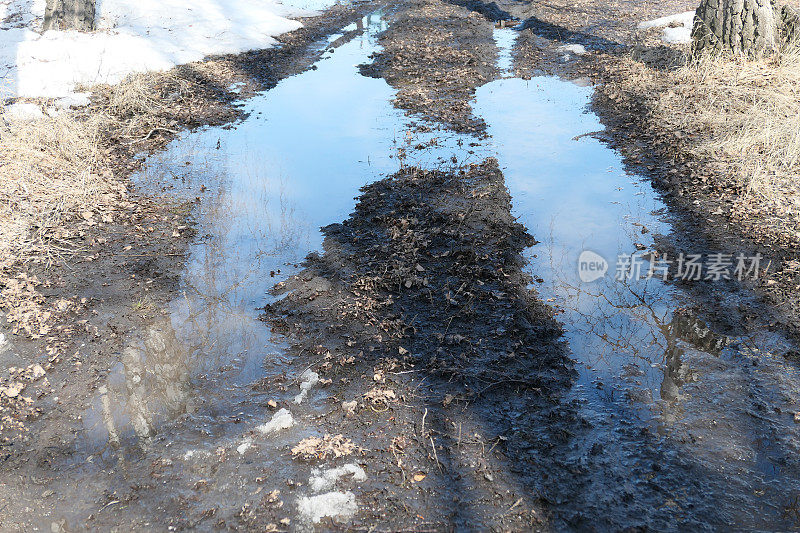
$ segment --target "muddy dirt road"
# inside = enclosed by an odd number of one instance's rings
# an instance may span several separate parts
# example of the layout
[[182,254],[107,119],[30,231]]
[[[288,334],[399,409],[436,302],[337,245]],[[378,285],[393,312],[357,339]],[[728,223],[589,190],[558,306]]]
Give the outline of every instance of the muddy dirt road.
[[[83,398],[74,384],[42,395],[48,414],[32,424],[26,439],[1,447],[0,526],[4,531],[325,530],[407,531],[492,530],[786,530],[800,527],[800,373],[792,359],[798,348],[747,279],[682,280],[675,268],[646,275],[665,255],[755,254],[742,241],[707,239],[684,210],[660,196],[605,140],[609,109],[592,108],[592,60],[570,44],[617,50],[612,35],[555,32],[529,4],[413,0],[388,4],[359,4],[316,26],[317,37],[302,48],[284,60],[292,67],[263,93],[248,89],[237,105],[241,121],[189,131],[146,158],[131,179],[142,195],[191,207],[192,235],[182,264],[163,266],[175,284],[168,297],[147,303],[148,319],[130,324],[117,351],[104,350]],[[606,274],[588,281],[577,261],[585,250],[606,261]],[[640,270],[614,272],[621,258]],[[111,313],[96,320],[114,324]]]

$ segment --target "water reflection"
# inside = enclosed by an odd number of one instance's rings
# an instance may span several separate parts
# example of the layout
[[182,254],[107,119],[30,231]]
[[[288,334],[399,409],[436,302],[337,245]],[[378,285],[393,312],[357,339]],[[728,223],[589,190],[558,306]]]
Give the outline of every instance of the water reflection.
[[[248,118],[231,127],[204,128],[173,142],[166,151],[148,158],[138,180],[143,188],[196,202],[192,210],[198,236],[192,246],[181,280],[181,293],[163,312],[174,329],[170,344],[183,345],[183,351],[164,352],[176,358],[175,369],[156,363],[161,356],[138,358],[125,352],[118,373],[127,383],[123,395],[109,385],[85,419],[101,428],[114,427],[113,431],[89,432],[101,442],[121,440],[126,431],[146,442],[164,421],[182,415],[180,396],[195,397],[196,415],[224,422],[228,416],[243,409],[240,394],[248,384],[264,375],[266,358],[271,374],[284,372],[286,362],[269,331],[257,317],[259,308],[269,301],[269,288],[298,270],[298,263],[311,251],[321,249],[322,235],[318,228],[347,218],[361,187],[408,164],[437,168],[476,161],[482,157],[467,146],[475,139],[430,128],[412,129],[404,113],[392,107],[394,92],[383,80],[361,76],[358,68],[377,50],[376,35],[387,27],[378,12],[346,28],[324,43],[327,49],[314,69],[282,81],[277,87],[243,103]],[[153,410],[142,399],[154,395],[143,375],[164,375],[165,380],[180,383],[172,393],[174,409]],[[188,370],[178,376],[179,361],[188,361]],[[125,410],[126,416],[107,416]],[[113,424],[96,423],[100,420],[113,420]]]
[[[788,416],[753,417],[754,407],[775,400],[782,404],[800,388],[800,375],[779,356],[790,346],[789,341],[765,328],[745,333],[744,328],[734,337],[716,334],[692,310],[705,307],[697,295],[657,278],[615,279],[616,260],[635,254],[658,254],[653,235],[669,235],[672,230],[664,215],[668,211],[648,183],[626,173],[618,154],[587,134],[604,129],[596,116],[587,111],[592,89],[555,78],[500,79],[477,90],[475,109],[486,121],[513,199],[515,215],[543,242],[526,252],[541,296],[558,309],[572,354],[579,363],[579,382],[572,394],[582,407],[582,415],[594,425],[594,437],[635,454],[641,445],[628,440],[623,429],[633,423],[682,442],[693,461],[712,471],[735,469],[743,485],[782,475],[775,466],[787,456],[771,435],[797,435],[797,427]],[[610,272],[590,284],[580,281],[577,258],[586,249],[606,258]],[[712,289],[718,301],[742,302],[719,283]],[[762,504],[754,499],[748,503],[759,509]]]
[[141,341],[127,346],[123,351],[120,363],[115,366],[106,384],[99,388],[99,397],[85,419],[87,426],[99,442],[107,441],[112,448],[117,448],[127,440],[133,440],[145,447],[155,433],[155,419],[162,417],[173,417],[194,410],[193,391],[190,385],[190,357],[185,345],[177,339],[176,332],[169,320],[163,319],[147,329]]

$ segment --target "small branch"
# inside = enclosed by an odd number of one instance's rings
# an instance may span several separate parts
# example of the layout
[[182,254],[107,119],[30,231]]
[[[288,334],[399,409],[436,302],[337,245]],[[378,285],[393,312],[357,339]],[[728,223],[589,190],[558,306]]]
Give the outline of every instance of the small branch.
[[138,143],[144,141],[148,139],[157,131],[163,131],[171,133],[176,135],[179,133],[178,131],[163,127],[154,127],[143,137],[139,139],[129,142],[124,144],[129,145]]

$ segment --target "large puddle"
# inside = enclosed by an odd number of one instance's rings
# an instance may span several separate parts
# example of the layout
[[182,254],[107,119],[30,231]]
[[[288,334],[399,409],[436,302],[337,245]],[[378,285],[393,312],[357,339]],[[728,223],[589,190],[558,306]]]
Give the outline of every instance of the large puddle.
[[[338,33],[324,45],[330,48],[311,71],[282,81],[277,87],[243,103],[250,117],[230,128],[207,128],[175,140],[164,153],[150,157],[138,181],[144,189],[168,186],[180,198],[198,198],[195,214],[198,236],[191,248],[182,281],[182,296],[174,301],[159,324],[133,338],[85,417],[86,433],[82,443],[90,453],[114,460],[124,449],[145,447],[170,425],[169,441],[190,453],[215,435],[235,437],[243,432],[230,421],[260,422],[264,411],[250,412],[253,381],[287,372],[291,365],[257,316],[273,284],[298,271],[298,264],[308,252],[321,249],[321,227],[347,218],[360,187],[410,164],[429,167],[480,159],[466,148],[473,140],[437,130],[411,133],[406,116],[392,107],[393,90],[382,80],[360,76],[357,67],[376,51],[376,35],[385,28],[379,13],[362,20],[363,33],[341,44]],[[625,172],[618,154],[587,134],[603,129],[597,118],[586,110],[593,91],[584,84],[543,77],[525,81],[508,75],[479,89],[474,112],[486,120],[491,137],[479,151],[497,153],[518,217],[542,243],[527,252],[540,295],[560,310],[569,346],[580,368],[580,379],[572,394],[596,429],[596,440],[618,449],[620,469],[636,460],[636,445],[619,428],[633,425],[682,443],[680,448],[722,479],[732,475],[731,487],[742,503],[738,524],[761,523],[753,516],[777,513],[782,490],[797,489],[798,480],[781,468],[796,445],[792,409],[800,383],[796,370],[779,355],[787,343],[770,332],[721,336],[709,330],[692,309],[708,307],[692,293],[655,277],[616,279],[617,262],[637,255],[647,271],[655,237],[671,234],[666,208],[648,184]],[[593,282],[580,281],[577,257],[587,249],[607,262],[608,273]],[[514,30],[497,30],[501,69],[510,71]],[[714,298],[729,298],[733,305],[749,305],[721,285]],[[759,401],[787,407],[784,412],[756,412]],[[676,494],[677,505],[691,505]]]
[[[597,442],[619,449],[620,468],[630,468],[635,461],[636,441],[624,443],[623,429],[634,424],[666,437],[706,472],[724,473],[717,491],[759,495],[744,499],[736,516],[727,516],[738,524],[779,524],[785,517],[776,507],[776,501],[791,502],[787,495],[798,488],[794,469],[782,470],[797,448],[797,431],[793,416],[800,378],[797,368],[782,357],[791,344],[764,326],[748,332],[740,325],[725,335],[714,332],[697,315],[700,310],[755,308],[754,296],[738,289],[735,281],[713,281],[718,274],[738,278],[738,257],[714,257],[714,250],[702,248],[684,250],[685,282],[665,282],[662,272],[670,260],[676,268],[680,257],[658,256],[656,242],[674,238],[668,210],[648,182],[625,172],[619,155],[589,134],[605,129],[589,108],[593,89],[582,80],[571,81],[539,76],[529,81],[516,78],[500,79],[477,90],[475,112],[485,119],[520,221],[542,242],[526,252],[540,295],[560,311],[571,353],[579,365],[579,381],[572,394],[583,406],[583,415],[595,425]],[[691,255],[700,255],[701,281],[687,265]],[[743,269],[752,268],[757,260],[747,256],[741,258]],[[594,262],[607,269],[605,275],[585,267]],[[688,495],[677,505],[691,507],[694,503]],[[500,35],[497,42],[500,47],[514,39]],[[762,412],[768,403],[779,410]]]
[[206,128],[175,141],[162,153],[150,157],[137,179],[141,187],[158,192],[166,187],[176,198],[199,199],[194,211],[199,236],[190,248],[186,269],[182,276],[182,297],[172,302],[162,322],[132,340],[85,419],[87,430],[84,444],[96,451],[108,451],[126,439],[131,443],[150,440],[162,422],[188,414],[208,425],[206,417],[239,410],[235,402],[251,392],[249,384],[264,376],[265,358],[273,375],[283,371],[282,347],[272,342],[268,329],[257,317],[275,283],[298,271],[298,264],[310,251],[321,251],[321,227],[348,217],[360,187],[393,172],[405,164],[433,167],[451,163],[451,158],[467,161],[477,158],[459,146],[460,137],[443,131],[410,134],[405,116],[391,105],[394,92],[383,80],[361,76],[356,66],[367,62],[376,48],[376,35],[386,28],[378,13],[342,31],[365,27],[365,32],[335,48],[343,34],[334,34],[327,42],[328,49],[313,69],[282,81],[277,87],[243,103],[249,117],[230,128]]

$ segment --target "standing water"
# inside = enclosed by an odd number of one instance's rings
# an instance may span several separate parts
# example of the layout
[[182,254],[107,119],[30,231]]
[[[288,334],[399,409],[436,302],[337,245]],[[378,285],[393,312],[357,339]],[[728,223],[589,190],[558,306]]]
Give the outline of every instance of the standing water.
[[[633,494],[650,479],[633,479],[633,472],[654,468],[653,455],[644,455],[645,440],[666,469],[678,466],[703,473],[703,500],[696,489],[671,492],[658,508],[684,508],[683,525],[696,525],[711,520],[763,527],[785,526],[782,504],[800,489],[794,458],[798,434],[790,413],[800,404],[797,372],[778,355],[786,342],[768,331],[722,335],[713,332],[690,310],[708,306],[694,294],[656,277],[615,280],[617,258],[654,252],[655,237],[672,233],[665,206],[647,183],[627,174],[617,154],[587,134],[603,128],[595,116],[585,111],[593,90],[548,76],[526,81],[508,76],[480,88],[473,109],[489,124],[489,148],[497,154],[520,221],[543,242],[526,252],[540,295],[560,311],[570,349],[581,371],[571,395],[592,428],[581,447],[601,446],[602,472],[588,489],[600,494],[611,484],[630,484]],[[467,162],[477,157],[464,148],[477,140],[439,131],[410,134],[403,114],[392,106],[393,90],[382,80],[360,76],[357,66],[377,50],[376,35],[385,28],[378,14],[363,20],[364,34],[327,51],[313,68],[244,103],[248,118],[230,128],[205,128],[174,141],[164,153],[148,158],[139,180],[145,190],[163,186],[166,175],[177,198],[199,199],[194,211],[198,237],[191,247],[178,296],[161,321],[132,339],[84,418],[88,463],[69,472],[76,485],[69,493],[80,494],[81,469],[118,460],[111,488],[125,484],[125,459],[159,445],[184,459],[186,472],[211,479],[205,465],[220,443],[235,440],[242,456],[254,445],[254,435],[244,435],[254,425],[266,421],[264,404],[249,384],[259,379],[277,379],[296,370],[257,315],[274,284],[298,271],[298,262],[323,244],[319,227],[342,220],[351,210],[360,187],[411,163],[434,168],[452,160]],[[580,253],[588,250],[607,263],[608,272],[592,282],[582,281],[577,266]],[[279,453],[260,454],[257,466],[276,478],[294,475]],[[513,67],[514,30],[497,30],[501,70]],[[295,426],[269,444],[276,450],[311,433],[309,428]],[[210,502],[226,502],[225,476],[213,471],[219,486],[210,485],[203,497]],[[87,492],[84,504],[74,503],[78,517],[99,497]],[[737,305],[748,303],[722,286],[718,294]],[[430,150],[406,150],[411,139]],[[764,412],[763,405],[780,405],[783,412]],[[677,474],[678,484],[696,482]]]
[[[798,432],[792,416],[799,404],[800,374],[782,355],[790,346],[784,338],[765,329],[725,335],[716,334],[696,316],[695,309],[756,305],[737,293],[733,283],[718,282],[712,287],[714,303],[701,300],[696,294],[662,279],[655,242],[672,234],[667,208],[648,182],[625,172],[619,155],[589,134],[604,129],[596,116],[588,111],[592,88],[553,77],[537,77],[527,81],[517,78],[500,79],[477,90],[475,112],[486,120],[520,221],[543,243],[526,251],[531,273],[537,279],[540,296],[559,309],[569,347],[579,367],[579,381],[571,393],[596,433],[589,437],[610,452],[612,462],[599,486],[619,476],[629,483],[645,440],[630,431],[632,427],[650,434],[668,469],[668,453],[676,454],[688,470],[707,473],[705,494],[670,495],[675,506],[701,509],[701,495],[711,516],[688,515],[685,522],[713,520],[745,526],[780,527],[789,523],[784,507],[799,490],[796,465]],[[509,29],[496,31],[499,48],[514,40]],[[579,258],[595,263],[600,270],[579,271]],[[778,412],[764,412],[765,405],[780,405]],[[713,250],[688,250],[707,258]]]
[[457,135],[434,131],[414,140],[436,147],[430,150],[403,150],[409,138],[403,114],[392,106],[393,91],[383,80],[361,76],[357,69],[377,50],[375,38],[386,27],[378,14],[364,18],[365,33],[324,54],[314,70],[289,78],[244,105],[248,118],[231,128],[207,127],[173,142],[165,152],[149,157],[138,180],[143,189],[159,190],[168,176],[176,197],[201,200],[194,210],[199,238],[191,247],[182,281],[182,296],[170,304],[169,318],[131,343],[86,418],[90,439],[101,445],[127,435],[136,440],[153,436],[159,420],[187,412],[223,410],[239,390],[263,375],[262,363],[268,354],[272,365],[280,361],[281,346],[273,344],[257,310],[269,302],[269,289],[298,270],[298,264],[310,251],[321,251],[321,227],[347,217],[362,186],[397,170],[401,162],[434,166],[461,155]]

